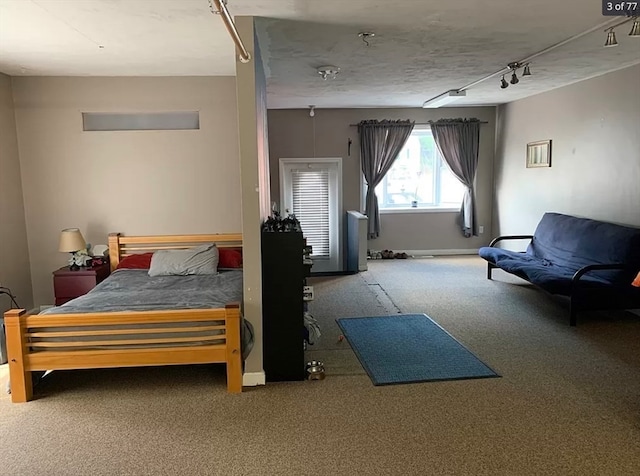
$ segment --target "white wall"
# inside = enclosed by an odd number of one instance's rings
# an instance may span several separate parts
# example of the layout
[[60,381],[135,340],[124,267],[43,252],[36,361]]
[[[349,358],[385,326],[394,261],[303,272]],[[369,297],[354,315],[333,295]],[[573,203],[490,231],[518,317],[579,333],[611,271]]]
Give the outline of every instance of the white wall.
[[244,298],[244,317],[253,324],[255,336],[254,348],[245,363],[245,384],[249,385],[264,384],[263,364],[262,303],[261,225],[268,213],[269,195],[268,169],[269,159],[267,140],[266,81],[254,27],[254,17],[246,16],[238,16],[235,20],[241,38],[252,39],[244,43],[252,57],[250,62],[243,64],[236,60],[236,71],[240,149],[240,160],[242,175],[242,197],[243,227],[245,231],[243,238]]
[[[625,69],[498,107],[495,178],[494,235],[505,234],[531,233],[544,212],[552,211],[619,223],[640,226],[640,65]],[[552,166],[548,168],[525,168],[526,143],[546,139],[552,139]]]
[[[239,152],[235,81],[234,77],[126,78],[46,77],[15,77],[13,87],[26,221],[35,304],[53,303],[52,271],[66,264],[67,256],[57,251],[59,233],[62,228],[79,226],[86,240],[94,244],[106,243],[108,232],[122,232],[126,234],[168,234],[242,232]],[[168,131],[83,132],[81,112],[139,112],[200,110],[200,130]]]

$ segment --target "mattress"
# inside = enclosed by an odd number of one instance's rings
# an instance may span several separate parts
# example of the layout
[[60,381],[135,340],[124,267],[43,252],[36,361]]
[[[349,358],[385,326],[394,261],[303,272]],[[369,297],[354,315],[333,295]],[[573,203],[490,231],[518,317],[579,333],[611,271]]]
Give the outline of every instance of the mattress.
[[[189,309],[210,309],[223,308],[231,302],[242,303],[242,269],[222,270],[216,275],[163,276],[149,277],[147,270],[133,269],[121,269],[115,271],[88,293],[59,306],[46,309],[39,314],[44,315],[129,311],[143,311]],[[169,347],[219,344],[223,341],[219,338],[220,330],[202,329],[222,324],[222,321],[195,321],[188,322],[157,324],[99,325],[90,326],[91,330],[114,331],[106,335],[97,336],[55,337],[30,338],[31,342],[44,342],[87,341],[87,347],[63,347],[47,348],[47,351],[74,350],[140,348],[171,346]],[[123,341],[140,339],[140,335],[135,333],[119,333],[120,330],[151,328],[166,327],[166,332],[144,333],[144,339],[179,337],[201,337],[198,341],[167,344],[129,344],[102,346],[91,343],[98,340],[114,340]],[[245,358],[253,344],[253,329],[249,322],[241,318],[241,335],[243,354]],[[70,326],[68,327],[46,328],[40,331],[54,331],[58,332],[87,330],[89,326]],[[193,327],[193,332],[171,332],[172,327]]]

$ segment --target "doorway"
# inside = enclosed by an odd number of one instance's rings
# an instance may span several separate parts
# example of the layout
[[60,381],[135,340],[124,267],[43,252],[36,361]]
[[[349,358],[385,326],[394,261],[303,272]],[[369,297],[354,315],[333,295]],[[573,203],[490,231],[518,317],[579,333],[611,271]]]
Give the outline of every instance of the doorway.
[[281,192],[281,206],[284,216],[287,209],[298,218],[308,245],[312,245],[313,272],[333,272],[342,271],[341,229],[340,212],[342,208],[342,158],[284,158],[279,161]]

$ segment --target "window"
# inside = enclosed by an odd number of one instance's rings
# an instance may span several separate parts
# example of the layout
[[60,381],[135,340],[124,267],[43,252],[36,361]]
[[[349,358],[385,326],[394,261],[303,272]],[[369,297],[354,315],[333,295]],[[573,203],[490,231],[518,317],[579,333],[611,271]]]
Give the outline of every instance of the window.
[[391,168],[383,180],[376,188],[376,193],[380,210],[386,210],[416,208],[447,208],[459,209],[463,199],[465,188],[453,174],[439,152],[432,135],[430,128],[414,128],[404,147]]

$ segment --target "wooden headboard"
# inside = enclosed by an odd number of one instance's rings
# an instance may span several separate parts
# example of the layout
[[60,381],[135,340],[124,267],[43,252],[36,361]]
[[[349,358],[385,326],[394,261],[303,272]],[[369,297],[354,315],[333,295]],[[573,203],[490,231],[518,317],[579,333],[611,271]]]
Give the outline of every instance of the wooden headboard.
[[242,233],[224,234],[209,234],[175,235],[139,236],[124,236],[120,233],[110,233],[108,238],[110,266],[111,271],[115,270],[119,263],[121,258],[134,254],[140,253],[153,252],[159,250],[163,250],[186,249],[202,243],[214,243],[219,247],[232,247],[236,248],[242,246]]

